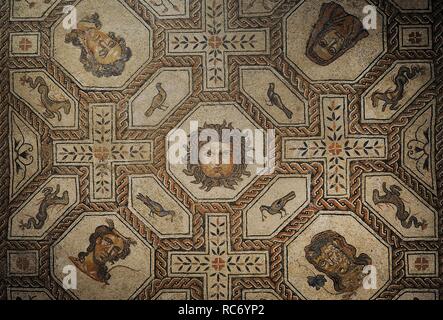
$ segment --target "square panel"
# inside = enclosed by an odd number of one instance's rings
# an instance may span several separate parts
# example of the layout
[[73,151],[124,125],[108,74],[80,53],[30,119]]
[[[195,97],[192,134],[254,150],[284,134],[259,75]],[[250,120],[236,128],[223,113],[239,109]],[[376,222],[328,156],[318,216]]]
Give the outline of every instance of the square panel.
[[23,32],[24,33],[10,33],[10,56],[40,56],[40,33],[36,32],[31,32],[27,33]]
[[423,50],[428,49],[432,49],[433,44],[432,41],[432,25],[400,25],[400,35],[399,33],[400,40],[400,50],[418,49],[422,49]]

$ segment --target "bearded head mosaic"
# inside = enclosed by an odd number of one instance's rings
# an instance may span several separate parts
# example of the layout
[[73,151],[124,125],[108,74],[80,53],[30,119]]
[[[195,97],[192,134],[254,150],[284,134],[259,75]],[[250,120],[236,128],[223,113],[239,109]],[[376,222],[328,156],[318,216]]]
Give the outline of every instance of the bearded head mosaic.
[[361,21],[356,17],[347,13],[342,6],[334,2],[331,2],[322,4],[318,20],[314,26],[307,45],[306,55],[314,62],[320,65],[328,65],[343,55],[346,51],[350,49],[359,41],[369,35],[368,31],[364,29]]
[[119,76],[123,72],[126,62],[131,58],[132,52],[126,45],[124,38],[116,36],[114,32],[105,33],[101,30],[102,26],[97,12],[92,15],[82,19],[78,24],[76,28],[66,35],[65,42],[70,43],[81,49],[80,61],[84,66],[85,70],[92,73],[95,77],[104,77]]
[[[0,134],[0,299],[137,299],[141,300],[184,299],[267,299],[384,300],[443,299],[443,231],[442,110],[443,2],[438,0],[136,0],[0,0],[1,35]],[[249,138],[223,140],[224,131],[253,133]],[[66,285],[67,270],[76,274],[76,289]],[[263,158],[274,160],[271,170],[263,172]],[[178,154],[179,162],[171,161],[172,150]],[[180,143],[169,138],[179,132]]]

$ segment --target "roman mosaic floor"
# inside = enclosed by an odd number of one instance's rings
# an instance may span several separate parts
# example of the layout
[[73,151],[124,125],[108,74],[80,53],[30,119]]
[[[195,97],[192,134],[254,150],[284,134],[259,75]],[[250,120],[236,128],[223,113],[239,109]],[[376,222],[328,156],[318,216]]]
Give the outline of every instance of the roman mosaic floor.
[[[0,298],[13,300],[66,299],[236,299],[384,299],[443,299],[443,110],[443,1],[423,0],[1,0],[0,5],[0,167]],[[194,124],[198,133],[207,128],[218,134],[228,129],[264,133],[262,141],[257,134],[253,146],[242,141],[240,163],[169,162],[168,151],[176,145],[168,136],[176,128],[188,133]],[[259,161],[248,162],[245,153],[258,150],[260,141],[269,146],[266,157],[275,161],[274,171],[262,173]],[[186,135],[183,160],[192,159],[191,135]]]

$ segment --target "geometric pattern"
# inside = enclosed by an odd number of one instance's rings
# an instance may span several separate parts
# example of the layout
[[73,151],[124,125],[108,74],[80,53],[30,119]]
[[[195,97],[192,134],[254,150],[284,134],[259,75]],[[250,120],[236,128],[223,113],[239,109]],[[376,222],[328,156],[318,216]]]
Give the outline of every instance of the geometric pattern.
[[[296,300],[313,299],[443,300],[443,75],[443,1],[433,0],[338,1],[334,0],[82,0],[0,1],[0,279],[0,299],[20,300],[123,299],[153,300],[242,299]],[[274,171],[260,176],[260,164],[175,164],[169,161],[170,131],[181,128],[186,134],[197,121],[197,129],[210,128],[217,132],[227,128],[263,133],[274,129]],[[368,5],[373,5],[373,28],[365,29]],[[246,151],[256,146],[241,145]]]
[[266,276],[268,273],[268,253],[264,251],[255,251],[249,252],[245,251],[237,252],[232,252],[228,239],[230,239],[228,230],[229,220],[226,215],[208,214],[206,222],[208,227],[205,239],[208,244],[207,252],[201,253],[169,252],[169,267],[168,274],[182,276],[203,276],[205,280],[204,299],[226,300],[230,298],[231,290],[230,277],[243,277]]
[[88,141],[70,141],[56,142],[54,145],[54,164],[67,166],[84,165],[90,166],[90,184],[93,189],[91,196],[91,201],[106,201],[114,199],[115,182],[114,171],[114,166],[119,163],[142,164],[151,162],[151,145],[150,141],[143,140],[135,141],[128,140],[122,141],[115,141],[112,135],[115,131],[114,116],[115,113],[113,105],[91,105],[90,135],[91,139]]
[[353,138],[348,138],[346,132],[346,114],[347,106],[345,97],[321,97],[321,104],[323,112],[322,121],[322,128],[324,128],[321,139],[288,138],[284,140],[284,147],[285,161],[306,160],[317,160],[324,161],[328,174],[325,178],[326,186],[325,185],[326,196],[332,196],[337,197],[346,196],[349,191],[348,184],[351,160],[362,159],[370,160],[386,158],[386,138],[373,136],[370,137],[360,136]]

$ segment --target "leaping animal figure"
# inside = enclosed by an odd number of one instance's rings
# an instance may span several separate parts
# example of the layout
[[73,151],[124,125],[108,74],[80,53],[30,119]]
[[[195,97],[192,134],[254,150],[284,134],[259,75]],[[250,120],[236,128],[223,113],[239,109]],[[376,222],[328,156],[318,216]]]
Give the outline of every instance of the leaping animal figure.
[[381,196],[379,190],[375,189],[373,192],[373,201],[375,205],[384,204],[389,204],[393,206],[397,209],[396,213],[396,217],[401,223],[402,227],[409,229],[413,224],[415,228],[420,228],[424,231],[427,227],[427,223],[425,220],[419,221],[416,217],[406,210],[404,202],[400,196],[400,191],[402,190],[399,186],[393,185],[388,189],[386,182],[383,182],[382,187],[383,191],[386,195]]
[[260,209],[262,216],[262,221],[266,220],[265,219],[264,211],[271,215],[280,214],[282,219],[284,215],[288,214],[287,213],[284,207],[285,207],[288,202],[294,199],[295,199],[296,195],[294,191],[292,191],[283,197],[276,200],[269,206],[261,205]]
[[22,220],[20,222],[20,226],[21,230],[34,228],[35,229],[42,229],[48,217],[48,209],[53,206],[60,205],[69,205],[69,198],[68,191],[64,191],[61,197],[58,196],[60,189],[60,185],[57,185],[55,191],[54,191],[52,187],[48,187],[43,190],[44,198],[39,207],[39,210],[35,217],[30,217],[26,223]]
[[153,201],[152,199],[147,196],[140,193],[137,195],[137,199],[143,202],[143,204],[147,206],[150,210],[150,215],[153,216],[154,214],[160,217],[172,216],[171,217],[171,222],[173,222],[173,220],[176,214],[175,211],[169,210],[165,210],[162,205],[157,202]]
[[158,92],[153,98],[150,107],[146,110],[145,115],[146,117],[150,117],[154,112],[155,110],[159,109],[164,111],[169,107],[165,105],[164,105],[167,95],[166,91],[162,88],[162,83],[156,83],[156,88]]
[[31,77],[23,76],[20,80],[23,85],[28,84],[32,90],[38,89],[43,107],[45,108],[43,115],[50,119],[57,117],[58,121],[62,121],[62,115],[60,111],[62,109],[67,116],[70,112],[71,104],[68,100],[56,100],[49,97],[49,88],[46,82],[43,77],[39,76],[36,77],[35,80]]
[[372,94],[371,99],[373,108],[377,108],[379,100],[383,102],[382,107],[382,111],[385,111],[387,107],[391,110],[397,110],[399,101],[403,98],[406,86],[410,81],[414,79],[423,72],[423,69],[417,66],[407,67],[402,65],[399,70],[393,81],[395,85],[395,89],[389,89],[384,92],[376,91]]
[[268,102],[266,103],[270,106],[274,106],[278,108],[284,112],[287,118],[292,119],[293,114],[284,104],[281,99],[280,95],[275,92],[275,84],[273,83],[269,83],[269,87],[267,91]]

